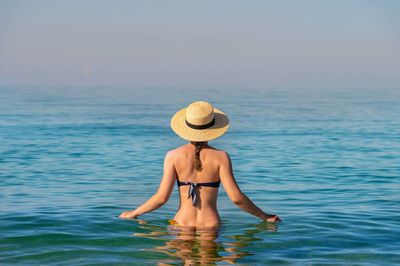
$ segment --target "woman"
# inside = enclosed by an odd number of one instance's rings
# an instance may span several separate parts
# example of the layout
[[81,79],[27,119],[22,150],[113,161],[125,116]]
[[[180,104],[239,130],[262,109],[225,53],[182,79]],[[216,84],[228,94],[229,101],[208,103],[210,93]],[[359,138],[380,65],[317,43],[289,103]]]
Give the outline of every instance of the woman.
[[231,161],[226,151],[218,150],[208,145],[208,141],[216,138],[225,133],[229,126],[229,120],[225,114],[206,102],[194,102],[186,108],[177,112],[171,120],[171,128],[181,137],[191,142],[167,153],[164,163],[164,174],[158,190],[149,200],[135,210],[121,213],[120,218],[133,218],[156,209],[160,207],[168,201],[176,180],[180,191],[180,207],[171,223],[175,225],[190,226],[218,226],[221,222],[216,206],[218,189],[221,182],[230,199],[241,209],[268,222],[280,222],[278,216],[265,213],[260,209],[242,193],[237,184],[233,175]]

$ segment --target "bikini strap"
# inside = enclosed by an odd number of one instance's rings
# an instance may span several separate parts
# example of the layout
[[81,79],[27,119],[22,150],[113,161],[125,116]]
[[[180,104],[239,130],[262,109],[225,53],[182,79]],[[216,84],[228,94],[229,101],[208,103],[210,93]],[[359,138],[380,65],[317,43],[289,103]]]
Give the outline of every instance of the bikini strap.
[[196,186],[217,187],[218,188],[220,184],[220,181],[216,182],[202,183],[182,182],[181,183],[178,179],[177,182],[178,187],[182,186],[189,185],[188,198],[192,198],[192,206],[196,206],[197,204]]
[[220,181],[215,182],[201,183],[184,182],[180,182],[178,179],[177,182],[178,187],[187,185],[196,184],[196,186],[214,187],[219,187],[220,185]]

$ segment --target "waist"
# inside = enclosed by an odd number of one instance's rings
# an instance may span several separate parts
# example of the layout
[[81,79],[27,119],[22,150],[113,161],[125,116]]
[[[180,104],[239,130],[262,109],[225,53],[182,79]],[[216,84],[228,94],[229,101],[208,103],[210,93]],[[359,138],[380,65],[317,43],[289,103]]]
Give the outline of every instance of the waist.
[[177,226],[185,226],[198,227],[202,227],[213,228],[217,227],[221,225],[221,223],[219,222],[215,224],[209,225],[185,225],[181,224],[175,220],[173,219],[169,220],[168,220],[170,224],[170,225]]
[[181,207],[176,214],[174,218],[175,222],[179,225],[186,226],[216,226],[220,224],[221,223],[219,215],[216,209],[212,208],[207,208],[199,212],[200,211],[195,211],[185,208],[181,206]]

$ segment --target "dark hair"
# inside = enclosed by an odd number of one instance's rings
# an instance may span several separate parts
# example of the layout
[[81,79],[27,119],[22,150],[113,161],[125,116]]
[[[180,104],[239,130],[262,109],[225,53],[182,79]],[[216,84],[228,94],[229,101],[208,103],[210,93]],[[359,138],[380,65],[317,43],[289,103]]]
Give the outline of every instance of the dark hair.
[[196,142],[194,143],[195,147],[195,157],[193,163],[193,165],[197,171],[203,170],[202,169],[202,164],[200,158],[200,152],[203,147],[204,142]]

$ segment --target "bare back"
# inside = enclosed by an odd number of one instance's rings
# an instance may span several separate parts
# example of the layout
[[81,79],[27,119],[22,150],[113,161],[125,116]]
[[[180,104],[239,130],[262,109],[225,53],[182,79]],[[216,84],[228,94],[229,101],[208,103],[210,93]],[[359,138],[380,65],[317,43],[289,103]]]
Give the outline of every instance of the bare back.
[[[169,199],[175,183],[179,180],[180,206],[175,218],[175,223],[179,225],[192,226],[215,226],[220,224],[220,219],[216,206],[219,183],[223,185],[226,192],[233,203],[243,210],[259,218],[269,222],[281,222],[278,216],[265,213],[242,193],[233,175],[231,161],[228,154],[224,151],[215,149],[205,143],[199,155],[202,166],[202,170],[197,170],[193,163],[196,156],[196,149],[194,144],[190,143],[173,150],[169,151],[166,156],[164,162],[164,173],[158,191],[147,201],[133,211],[124,212],[119,216],[122,218],[133,218],[156,209],[165,204]],[[210,186],[217,182],[217,186]],[[185,182],[190,182],[190,187],[186,185],[189,184]]]
[[[171,151],[177,178],[180,182],[203,183],[220,182],[220,175],[219,175],[221,160],[221,156],[223,156],[223,151],[217,150],[206,144],[201,150],[200,157],[202,168],[200,171],[196,170],[193,164],[195,156],[195,150],[194,145],[188,144]],[[200,186],[196,188],[197,202],[196,206],[192,206],[192,201],[188,198],[189,186],[179,186],[180,196],[180,207],[175,217],[176,222],[181,225],[211,226],[220,224],[220,218],[218,214],[216,204],[217,200],[218,188],[212,187]]]

